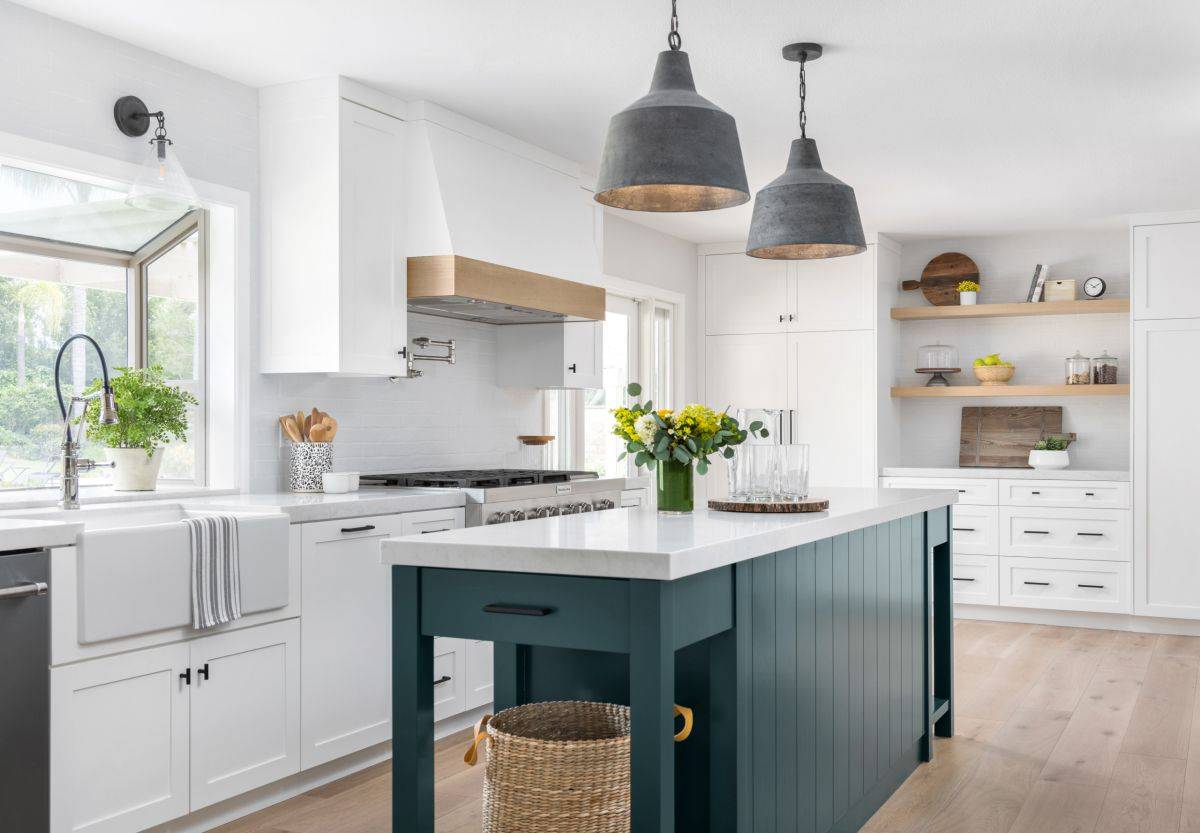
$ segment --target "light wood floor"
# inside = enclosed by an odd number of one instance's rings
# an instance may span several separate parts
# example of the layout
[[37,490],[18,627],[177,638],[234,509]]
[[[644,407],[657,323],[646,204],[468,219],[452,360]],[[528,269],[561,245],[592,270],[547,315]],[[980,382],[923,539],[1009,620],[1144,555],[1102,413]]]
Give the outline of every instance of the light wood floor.
[[[868,833],[1200,833],[1200,703],[1197,699],[1200,637],[1159,636],[1017,624],[958,621],[955,626],[957,737],[938,741],[934,763],[919,768],[864,828]],[[390,833],[390,768],[385,763],[217,829],[221,833]],[[439,743],[436,764],[436,812],[438,833],[478,833],[482,767],[468,768],[462,763],[466,734]]]

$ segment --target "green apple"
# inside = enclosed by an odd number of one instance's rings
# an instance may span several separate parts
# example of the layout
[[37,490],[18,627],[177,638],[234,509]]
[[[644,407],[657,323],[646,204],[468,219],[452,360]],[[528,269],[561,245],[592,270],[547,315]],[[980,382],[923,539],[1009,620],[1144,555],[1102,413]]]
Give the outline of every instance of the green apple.
[[976,358],[973,363],[973,366],[978,367],[985,366],[985,359],[981,358]]

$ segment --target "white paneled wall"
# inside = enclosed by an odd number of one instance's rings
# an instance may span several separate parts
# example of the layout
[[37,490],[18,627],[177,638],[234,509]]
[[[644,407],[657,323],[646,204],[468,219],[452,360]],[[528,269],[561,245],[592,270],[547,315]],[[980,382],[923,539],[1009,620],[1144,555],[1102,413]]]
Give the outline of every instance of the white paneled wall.
[[495,382],[496,326],[414,315],[409,320],[410,335],[456,339],[456,365],[417,362],[424,376],[392,382],[385,379],[330,377],[316,374],[259,376],[261,391],[251,425],[252,462],[250,490],[277,490],[287,459],[287,445],[279,438],[277,415],[316,406],[339,419],[339,433],[334,445],[335,469],[371,472],[416,470],[438,467],[518,466],[524,462],[515,435],[541,432],[541,392],[532,390],[499,388]]
[[[895,382],[901,385],[922,385],[926,380],[914,373],[918,346],[940,342],[957,347],[964,372],[952,384],[973,383],[970,367],[973,358],[998,352],[1017,367],[1014,384],[1061,384],[1064,380],[1063,360],[1077,350],[1093,358],[1106,350],[1120,360],[1119,382],[1128,383],[1130,370],[1129,317],[1122,315],[1087,315],[945,321],[910,321],[893,326],[896,349]],[[1081,284],[1086,276],[1099,275],[1107,282],[1106,298],[1129,298],[1128,230],[1124,228],[1094,231],[1067,231],[990,237],[905,241],[901,255],[903,276],[916,279],[927,262],[941,252],[960,251],[973,258],[982,272],[980,304],[1025,301],[1035,263],[1047,264],[1050,278],[1074,278]],[[982,405],[1063,405],[1065,431],[1078,433],[1080,439],[1070,448],[1073,468],[1126,469],[1129,465],[1129,399],[1115,396],[1050,399],[942,400],[907,399],[899,403],[901,449],[899,466],[956,466],[962,406]],[[921,292],[899,292],[899,306],[925,305]]]

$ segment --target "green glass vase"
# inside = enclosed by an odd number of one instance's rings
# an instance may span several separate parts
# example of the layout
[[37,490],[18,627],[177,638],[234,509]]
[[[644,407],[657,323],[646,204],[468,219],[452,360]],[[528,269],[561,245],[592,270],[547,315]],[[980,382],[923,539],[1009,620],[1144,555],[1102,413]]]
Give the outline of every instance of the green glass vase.
[[673,460],[657,461],[657,507],[659,512],[677,514],[693,512],[694,501],[693,472],[691,462],[684,464]]

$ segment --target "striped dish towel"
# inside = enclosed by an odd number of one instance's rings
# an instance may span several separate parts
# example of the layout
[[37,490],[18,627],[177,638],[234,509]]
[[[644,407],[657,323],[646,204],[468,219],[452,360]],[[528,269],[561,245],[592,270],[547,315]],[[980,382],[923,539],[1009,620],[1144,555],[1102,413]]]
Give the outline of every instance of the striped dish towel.
[[215,514],[182,519],[189,531],[192,575],[192,627],[198,629],[209,628],[241,617],[240,570],[237,521],[234,516]]

